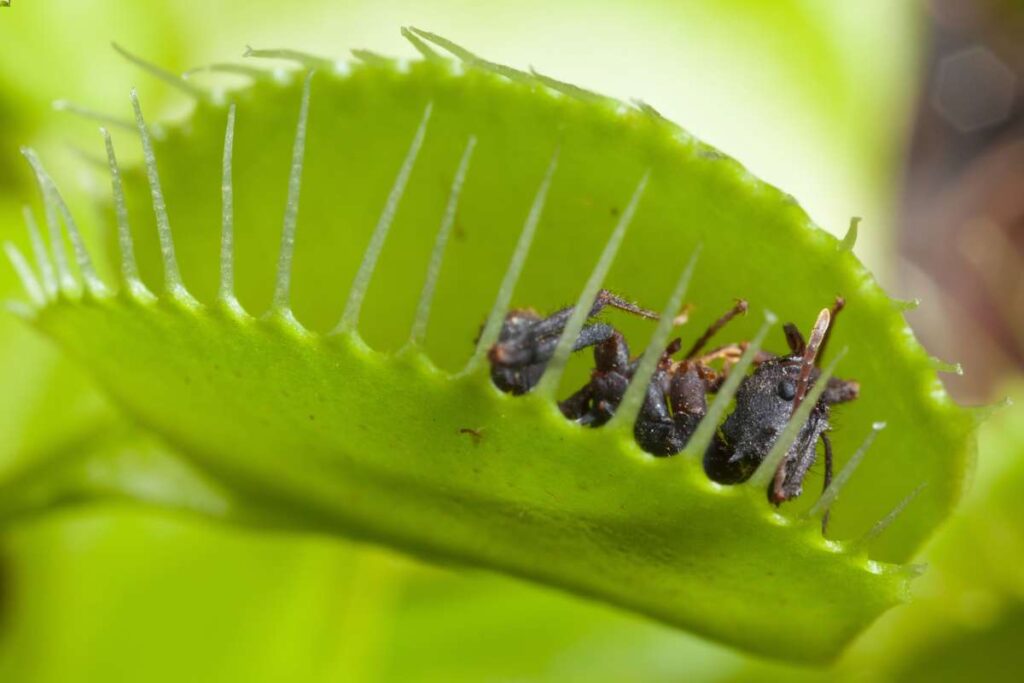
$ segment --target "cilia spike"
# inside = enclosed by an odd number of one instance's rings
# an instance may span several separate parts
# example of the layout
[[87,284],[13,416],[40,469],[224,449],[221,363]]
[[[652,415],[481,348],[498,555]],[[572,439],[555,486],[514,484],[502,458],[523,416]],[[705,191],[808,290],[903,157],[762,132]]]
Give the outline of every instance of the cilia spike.
[[378,260],[408,181],[425,138],[427,128],[433,108],[433,102],[426,105],[418,127],[389,194],[382,212],[364,253],[363,259],[353,281],[342,317],[334,331],[336,333],[357,329],[363,301]]
[[164,269],[164,280],[165,290],[181,302],[191,303],[195,301],[183,283],[176,258],[173,237],[158,173],[155,155],[149,131],[143,115],[135,88],[130,91],[130,97],[140,138],[142,144],[147,176],[157,228]]
[[58,290],[58,283],[54,273],[54,266],[49,256],[30,207],[26,205],[21,208],[28,233],[35,261],[39,272],[42,288],[48,301],[56,297]]
[[153,297],[140,279],[134,251],[133,241],[128,220],[128,215],[121,174],[110,134],[105,128],[100,128],[104,140],[111,180],[112,193],[115,205],[115,211],[121,260],[121,273],[125,285],[131,293],[137,296],[149,298]]
[[512,295],[518,282],[542,214],[559,160],[559,151],[556,147],[548,164],[546,171],[535,195],[528,214],[520,233],[514,250],[498,290],[496,298],[477,342],[476,351],[465,368],[464,373],[472,372],[492,346],[504,334],[507,323],[507,314]]
[[[295,235],[298,215],[303,165],[304,161],[311,83],[315,72],[311,71],[307,74],[303,87],[299,114],[293,146],[279,257],[272,308],[275,313],[290,317],[290,287]],[[226,142],[225,155],[228,151]]]
[[[93,295],[98,296],[106,293],[106,288],[95,272],[90,256],[72,215],[58,188],[43,166],[40,160],[34,151],[28,148],[23,148],[22,152],[34,170],[48,206],[48,221],[51,220],[51,212],[54,208],[60,212],[75,254],[76,263],[85,285],[86,291]],[[58,243],[62,240],[58,230],[55,238]]]
[[470,162],[477,140],[475,136],[470,136],[463,153],[451,185],[445,211],[431,254],[427,272],[410,335],[410,345],[421,345],[425,337],[435,290],[447,244],[455,221],[458,204]]
[[125,49],[116,43],[110,43],[114,50],[120,54],[123,58],[139,67],[156,78],[170,85],[180,91],[198,100],[206,101],[210,99],[210,94],[204,90],[190,83],[182,77],[143,59]]
[[640,201],[648,184],[649,171],[640,178],[626,208],[622,213],[616,226],[608,240],[583,289],[571,314],[568,319],[538,384],[537,391],[542,395],[554,398],[569,356],[576,344],[576,340],[588,317],[591,302],[595,300],[621,244],[627,230],[633,219]]
[[3,246],[9,260],[19,278],[28,297],[35,306],[40,307],[46,303],[46,297],[43,288],[30,265],[22,253],[13,243],[5,242]]
[[[654,378],[656,367],[664,355],[664,349],[675,321],[675,315],[680,309],[690,283],[700,251],[699,247],[694,252],[686,266],[681,273],[663,311],[653,334],[629,381],[625,392],[611,421],[613,427],[619,423],[630,425],[635,422],[649,392],[647,388],[658,383]],[[599,352],[595,346],[595,361],[599,363],[610,355]],[[623,350],[622,355],[628,358],[628,351]],[[612,352],[611,358],[620,355]],[[621,344],[625,345],[624,338]]]
[[222,200],[221,219],[220,276],[219,280],[218,297],[222,304],[234,309],[240,308],[234,290],[234,236],[233,232],[234,218],[232,165],[233,161],[233,146],[236,111],[236,106],[233,104],[229,106],[223,149],[221,195]]
[[[77,292],[78,285],[71,273],[64,245],[64,241],[52,188],[40,174],[33,162],[34,152],[24,147],[20,150],[33,167],[43,200],[45,218],[58,290],[68,295]],[[30,230],[35,222],[29,222]]]

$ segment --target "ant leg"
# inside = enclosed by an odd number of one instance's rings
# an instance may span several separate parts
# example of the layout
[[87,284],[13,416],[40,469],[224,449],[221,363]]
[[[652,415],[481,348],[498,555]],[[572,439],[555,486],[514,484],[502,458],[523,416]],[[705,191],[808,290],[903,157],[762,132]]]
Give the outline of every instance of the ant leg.
[[837,315],[845,306],[845,299],[837,296],[830,312],[831,322],[821,343],[818,353],[818,364],[824,356],[827,345],[830,339]]
[[746,312],[748,308],[748,302],[742,299],[738,299],[733,307],[715,322],[711,324],[701,337],[697,339],[694,344],[685,356],[686,359],[693,359],[711,338],[735,317]]
[[[648,319],[657,320],[661,317],[655,312],[647,310],[616,295],[608,290],[602,289],[597,295],[587,317],[592,318],[598,315],[604,308],[609,306]],[[535,337],[557,336],[561,334],[573,313],[575,306],[570,306],[559,310],[547,317],[537,322],[534,326],[532,332]]]
[[[830,441],[825,432],[822,432],[820,436],[824,446],[824,459],[825,467],[823,488],[823,492],[828,488],[832,481],[833,469],[833,454]],[[823,535],[826,533],[830,517],[830,513],[827,509],[822,517],[821,530]]]
[[634,314],[640,317],[652,320],[659,320],[661,316],[657,313],[643,308],[632,302],[628,301],[606,289],[601,289],[596,296],[588,317],[595,317],[604,307],[609,306],[627,312]]
[[[550,318],[537,322],[535,327],[508,339],[497,342],[487,353],[492,365],[513,368],[520,368],[530,365],[546,363],[553,354],[559,339],[558,334],[537,334],[537,328],[549,320]],[[611,326],[604,323],[596,323],[582,328],[573,347],[574,351],[601,343],[618,333]]]
[[720,358],[725,359],[727,363],[735,364],[745,349],[745,345],[741,343],[736,343],[719,347],[703,355],[696,358],[687,358],[693,362],[700,364],[706,364],[712,361]]
[[624,336],[619,332],[608,326],[611,333],[598,343],[593,344],[594,348],[593,352],[596,372],[606,373],[613,372],[624,373],[629,372],[630,360],[630,350]]
[[648,387],[646,396],[638,418],[634,426],[634,437],[643,450],[657,456],[675,455],[681,451],[685,443],[669,410],[663,387],[660,382],[654,381]]
[[586,345],[593,345],[595,367],[587,384],[571,396],[559,404],[564,416],[590,426],[597,426],[609,420],[624,394],[624,387],[629,381],[623,378],[623,387],[617,387],[613,376],[624,378],[629,369],[630,362],[628,345],[624,337],[612,327],[601,322],[591,326],[589,331],[585,327],[577,344],[577,350]]
[[592,384],[588,383],[581,388],[576,392],[564,400],[559,402],[559,409],[565,417],[571,420],[580,420],[586,415],[588,406],[591,400],[593,394],[592,389]]

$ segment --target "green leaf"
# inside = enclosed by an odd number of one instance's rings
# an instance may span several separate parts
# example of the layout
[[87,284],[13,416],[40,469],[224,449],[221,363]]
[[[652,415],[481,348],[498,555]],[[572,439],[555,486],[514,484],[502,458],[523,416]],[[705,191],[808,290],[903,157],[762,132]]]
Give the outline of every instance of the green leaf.
[[[234,276],[229,289],[221,278],[221,159],[227,107],[210,96],[154,144],[171,230],[155,230],[146,181],[138,172],[125,175],[138,271],[116,295],[89,274],[83,251],[77,255],[82,278],[28,316],[91,369],[120,404],[254,508],[288,525],[366,538],[431,558],[492,568],[611,602],[765,655],[801,661],[823,661],[904,594],[908,573],[892,563],[906,560],[948,512],[960,494],[973,421],[940,390],[933,363],[914,341],[899,312],[847,248],[812,225],[792,199],[751,177],[742,167],[648,110],[639,111],[546,77],[500,67],[465,53],[461,69],[441,61],[337,65],[317,58],[306,132],[295,136],[303,78],[261,76],[226,98],[238,109],[233,160]],[[561,383],[519,398],[492,388],[483,363],[456,375],[473,354],[473,341],[495,300],[547,310],[578,298],[587,278],[661,309],[699,244],[703,248],[686,297],[698,306],[683,337],[694,337],[738,296],[805,326],[838,294],[848,300],[832,344],[850,349],[836,373],[861,381],[862,399],[836,410],[835,449],[841,466],[878,421],[889,423],[832,509],[832,535],[851,542],[824,541],[817,521],[803,516],[813,494],[778,515],[755,486],[722,487],[708,482],[694,453],[658,460],[639,451],[625,423],[590,431],[564,421],[552,400],[582,383],[589,361],[575,357]],[[416,314],[438,226],[442,224],[469,140],[476,140],[428,318]],[[498,290],[531,207],[539,222],[518,284]],[[626,320],[620,326],[639,351],[652,334],[650,324]],[[760,314],[731,326],[733,339],[753,339]],[[415,321],[427,326],[422,345],[407,345]],[[616,256],[605,243],[629,229]],[[419,128],[426,133],[417,156],[409,145]],[[590,278],[600,253],[608,276]],[[775,330],[766,345],[778,349],[782,332]],[[547,176],[546,200],[535,199]],[[418,37],[451,48],[429,33]]]

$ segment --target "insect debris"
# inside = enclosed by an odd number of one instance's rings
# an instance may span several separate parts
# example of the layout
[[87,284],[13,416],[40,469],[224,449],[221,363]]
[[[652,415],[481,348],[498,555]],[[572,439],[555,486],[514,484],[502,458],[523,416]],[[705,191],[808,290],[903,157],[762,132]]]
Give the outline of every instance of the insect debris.
[[[832,308],[821,310],[807,341],[792,322],[783,326],[790,353],[781,356],[761,351],[754,357],[755,370],[740,382],[733,411],[719,427],[702,460],[707,477],[721,484],[739,484],[752,476],[820,376],[820,366],[836,317],[846,303],[838,297]],[[742,299],[712,324],[692,345],[681,361],[672,358],[682,347],[680,337],[670,342],[659,359],[634,426],[634,437],[641,448],[656,456],[672,456],[683,450],[708,411],[707,396],[718,392],[729,372],[748,346],[746,342],[728,344],[700,354],[708,343],[731,320],[747,311],[748,303]],[[603,321],[584,325],[573,346],[573,352],[592,346],[595,366],[586,385],[558,404],[565,417],[587,427],[601,427],[613,417],[638,369],[639,359],[631,358],[627,341],[618,330]],[[492,380],[499,389],[517,395],[526,393],[538,383],[574,308],[566,307],[544,318],[532,309],[515,309],[506,316],[497,343],[488,351]],[[857,399],[860,385],[856,382],[831,377],[778,468],[768,490],[768,498],[775,506],[800,495],[805,476],[817,458],[817,442],[824,444],[825,488],[832,481],[833,455],[827,432],[831,429],[830,406]],[[604,289],[597,296],[587,318],[594,318],[608,305],[654,321],[659,316]],[[716,360],[724,362],[720,371],[709,365]]]

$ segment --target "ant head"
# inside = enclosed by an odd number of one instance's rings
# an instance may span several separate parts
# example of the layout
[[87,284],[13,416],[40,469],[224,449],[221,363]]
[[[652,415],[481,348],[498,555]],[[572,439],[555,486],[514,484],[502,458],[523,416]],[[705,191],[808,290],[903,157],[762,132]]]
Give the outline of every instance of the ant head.
[[705,456],[705,469],[711,479],[720,483],[739,483],[749,478],[767,455],[778,436],[785,427],[791,414],[793,402],[797,394],[797,383],[800,371],[800,362],[792,357],[776,357],[761,363],[754,372],[741,383],[735,398],[735,409],[726,420]]
[[790,355],[771,358],[759,364],[753,374],[743,380],[737,392],[734,411],[726,420],[705,456],[705,470],[712,479],[721,483],[736,483],[748,479],[765,458],[804,397],[810,385],[820,375],[815,362],[832,317],[828,308],[819,314],[807,342],[792,323],[785,326],[786,337],[792,351]]

